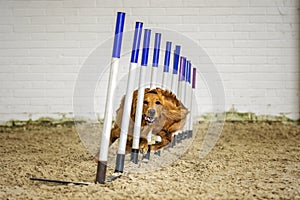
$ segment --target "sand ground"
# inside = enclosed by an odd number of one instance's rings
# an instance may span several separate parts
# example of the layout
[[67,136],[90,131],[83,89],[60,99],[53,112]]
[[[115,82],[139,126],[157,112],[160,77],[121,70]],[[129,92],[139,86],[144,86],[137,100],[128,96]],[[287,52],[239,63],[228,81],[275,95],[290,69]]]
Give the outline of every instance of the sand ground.
[[[187,152],[179,159],[167,167],[148,173],[126,173],[119,179],[104,185],[92,184],[85,186],[52,184],[29,180],[30,177],[35,177],[88,182],[94,182],[97,165],[91,159],[91,155],[83,146],[73,125],[31,125],[11,128],[7,127],[0,127],[0,199],[273,199],[300,199],[300,125],[284,124],[278,122],[266,123],[237,123],[227,122],[217,144],[211,152],[204,158],[199,158],[199,150],[208,124],[204,123],[199,124],[199,130],[193,143]],[[110,168],[108,173],[113,172]]]

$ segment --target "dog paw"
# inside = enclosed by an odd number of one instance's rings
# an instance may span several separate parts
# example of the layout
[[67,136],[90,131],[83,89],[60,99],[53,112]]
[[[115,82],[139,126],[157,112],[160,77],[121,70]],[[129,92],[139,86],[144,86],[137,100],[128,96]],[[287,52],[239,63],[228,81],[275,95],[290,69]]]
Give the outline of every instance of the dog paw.
[[148,149],[148,142],[146,141],[141,141],[139,146],[140,152],[144,154],[145,153],[147,153]]

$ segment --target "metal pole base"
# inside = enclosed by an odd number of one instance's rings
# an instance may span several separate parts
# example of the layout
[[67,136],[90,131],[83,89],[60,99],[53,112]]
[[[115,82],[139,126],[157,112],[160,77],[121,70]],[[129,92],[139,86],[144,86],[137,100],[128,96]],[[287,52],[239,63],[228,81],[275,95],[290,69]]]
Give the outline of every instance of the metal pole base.
[[138,164],[138,159],[139,149],[132,149],[131,156],[131,161],[136,164]]
[[107,166],[107,162],[105,161],[98,161],[97,169],[96,178],[95,184],[96,183],[104,184],[105,182],[106,172]]
[[122,173],[123,173],[124,164],[125,158],[125,154],[117,154],[116,162],[115,171],[113,172]]

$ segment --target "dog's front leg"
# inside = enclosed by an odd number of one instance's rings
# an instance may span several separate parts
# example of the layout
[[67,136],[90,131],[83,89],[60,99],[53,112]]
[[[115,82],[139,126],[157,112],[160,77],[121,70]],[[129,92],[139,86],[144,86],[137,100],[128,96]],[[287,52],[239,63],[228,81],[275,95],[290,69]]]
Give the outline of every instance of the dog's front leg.
[[155,151],[160,149],[168,145],[172,140],[172,134],[167,132],[163,130],[161,130],[157,135],[161,137],[161,142],[151,145],[151,151]]

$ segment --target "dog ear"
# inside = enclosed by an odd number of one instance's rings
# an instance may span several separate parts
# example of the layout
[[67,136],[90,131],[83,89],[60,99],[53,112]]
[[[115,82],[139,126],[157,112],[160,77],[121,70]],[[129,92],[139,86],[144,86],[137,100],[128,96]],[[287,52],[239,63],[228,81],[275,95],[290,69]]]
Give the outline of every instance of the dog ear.
[[155,89],[159,98],[162,105],[164,105],[165,99],[163,94],[163,90],[161,88],[157,88]]
[[134,122],[135,119],[135,115],[136,111],[137,100],[138,90],[135,90],[133,94],[132,100],[131,113],[131,118]]
[[145,88],[144,93],[144,94],[148,93],[151,89],[149,88]]

